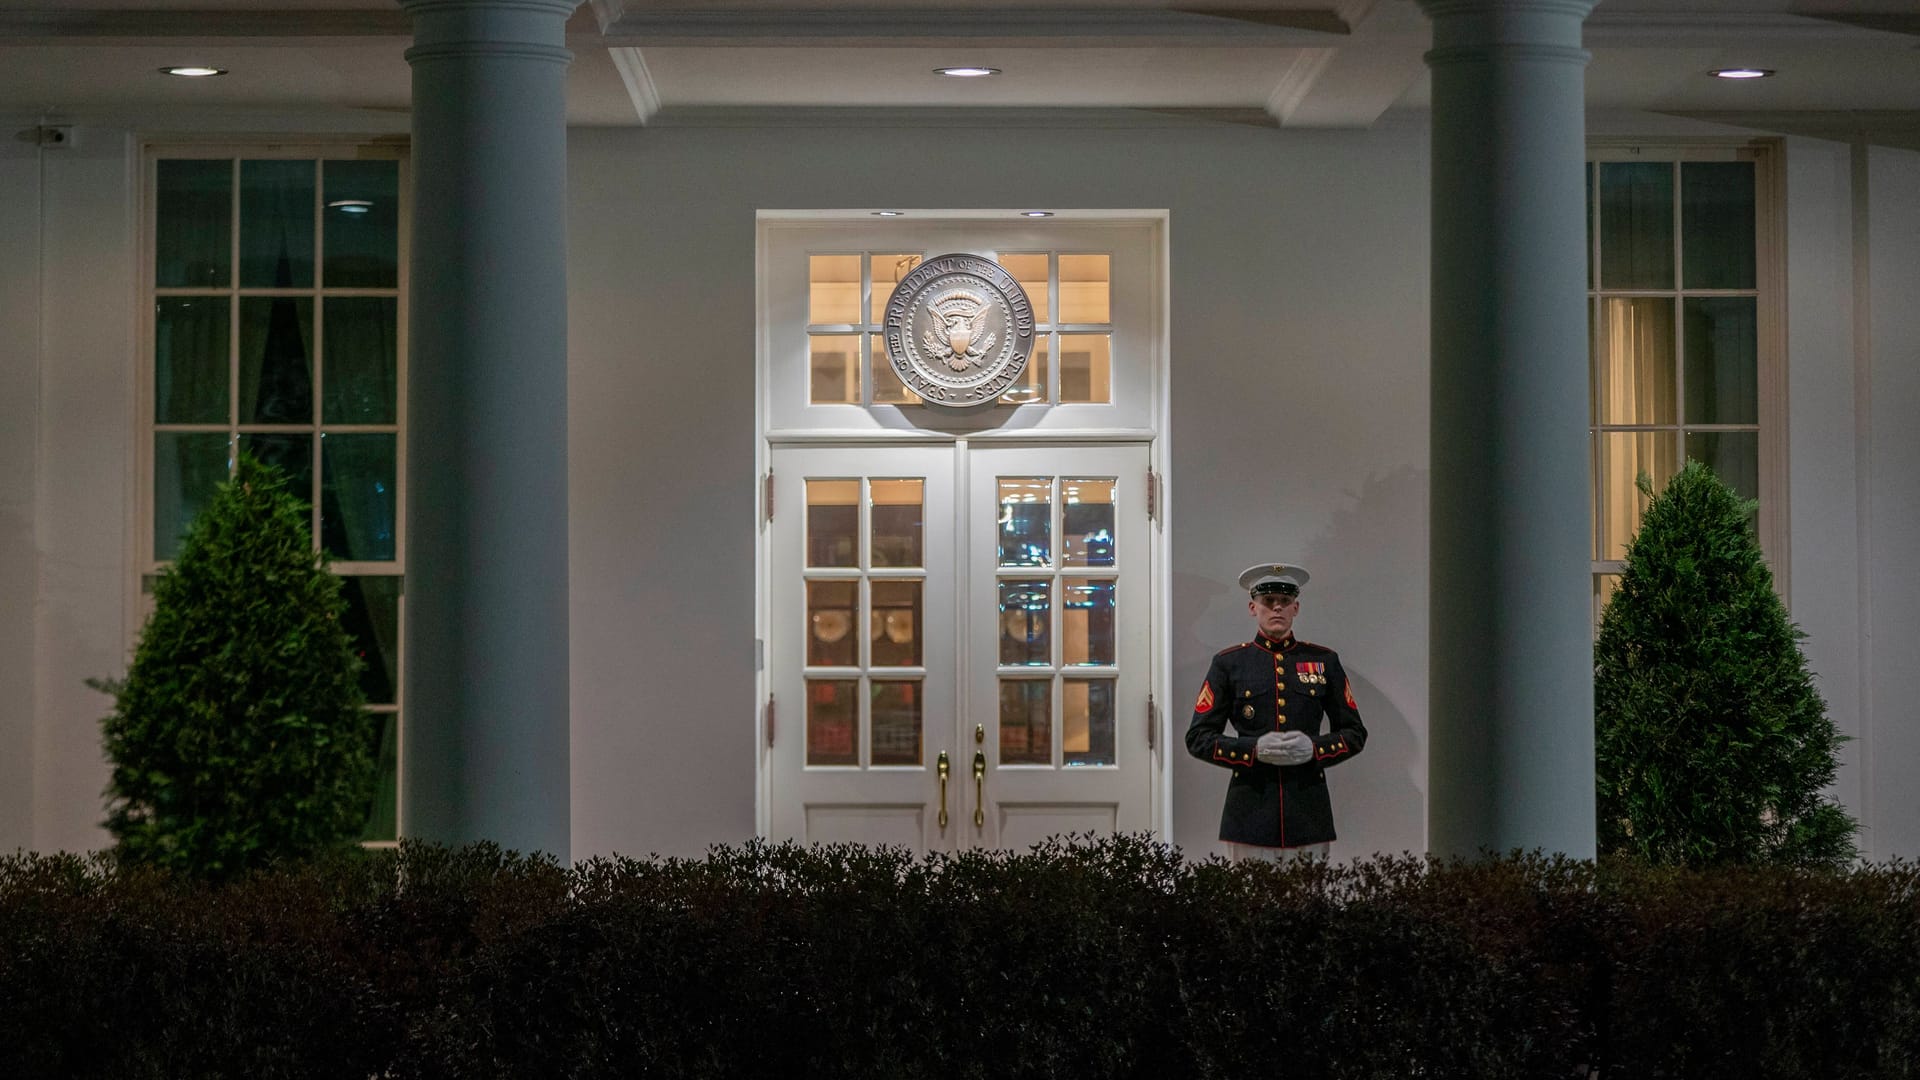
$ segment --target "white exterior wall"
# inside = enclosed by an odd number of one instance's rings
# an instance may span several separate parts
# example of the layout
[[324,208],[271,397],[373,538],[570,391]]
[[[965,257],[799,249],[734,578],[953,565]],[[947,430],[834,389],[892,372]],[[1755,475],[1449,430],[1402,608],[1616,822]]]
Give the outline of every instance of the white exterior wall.
[[[1180,749],[1188,701],[1213,650],[1247,637],[1245,607],[1230,583],[1240,567],[1273,556],[1299,560],[1314,572],[1299,632],[1341,650],[1374,737],[1366,754],[1331,773],[1343,855],[1422,848],[1426,839],[1427,184],[1424,116],[1361,132],[1302,133],[1229,126],[1104,127],[784,126],[575,130],[570,158],[570,432],[574,853],[692,853],[752,835],[754,818],[754,213],[761,209],[1013,206],[1164,208],[1170,210],[1172,455],[1167,516],[1172,572],[1173,839],[1194,855],[1211,851],[1225,776]],[[0,146],[0,436],[0,847],[91,848],[103,842],[98,722],[107,702],[81,680],[123,672],[138,587],[131,570],[138,364],[135,157],[127,134],[83,120],[76,146],[44,154],[17,141]],[[1836,791],[1871,826],[1864,841],[1873,855],[1920,854],[1920,731],[1904,720],[1918,694],[1912,552],[1920,549],[1920,309],[1920,154],[1873,149],[1868,189],[1857,210],[1850,148],[1796,138],[1787,145],[1792,604],[1835,719],[1853,735]],[[1473,642],[1435,660],[1473,664]],[[1856,314],[1869,332],[1856,364]],[[1856,311],[1856,263],[1868,302]],[[1854,240],[1864,211],[1871,243]]]
[[[40,335],[40,151],[20,140],[0,140],[0,852],[33,846],[36,621],[34,615],[39,573],[35,489],[39,424]],[[0,124],[0,130],[19,130],[20,119]]]

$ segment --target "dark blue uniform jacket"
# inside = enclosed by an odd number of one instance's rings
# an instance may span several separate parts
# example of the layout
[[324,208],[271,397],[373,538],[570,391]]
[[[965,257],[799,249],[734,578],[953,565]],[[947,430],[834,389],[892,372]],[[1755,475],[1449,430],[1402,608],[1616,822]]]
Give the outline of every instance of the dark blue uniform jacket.
[[[1185,742],[1191,755],[1231,770],[1219,839],[1233,843],[1294,848],[1334,840],[1335,830],[1324,770],[1360,753],[1367,735],[1338,656],[1330,649],[1291,637],[1277,643],[1261,635],[1253,641],[1225,649],[1215,656],[1199,695]],[[1315,760],[1285,767],[1260,762],[1255,754],[1257,740],[1264,732],[1299,730],[1314,738]]]

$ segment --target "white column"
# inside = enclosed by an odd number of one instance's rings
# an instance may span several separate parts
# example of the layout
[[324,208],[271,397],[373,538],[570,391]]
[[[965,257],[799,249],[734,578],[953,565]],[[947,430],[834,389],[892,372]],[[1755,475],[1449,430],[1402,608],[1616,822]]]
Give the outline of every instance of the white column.
[[569,727],[565,221],[565,23],[578,0],[399,0],[414,20],[412,123],[413,182],[408,414],[406,634],[402,825],[405,835],[456,843],[482,839],[569,858]]
[[1537,848],[1588,858],[1595,852],[1591,621],[1588,337],[1585,295],[1583,24],[1593,0],[1419,0],[1433,22],[1432,75],[1432,422],[1430,848],[1440,855]]

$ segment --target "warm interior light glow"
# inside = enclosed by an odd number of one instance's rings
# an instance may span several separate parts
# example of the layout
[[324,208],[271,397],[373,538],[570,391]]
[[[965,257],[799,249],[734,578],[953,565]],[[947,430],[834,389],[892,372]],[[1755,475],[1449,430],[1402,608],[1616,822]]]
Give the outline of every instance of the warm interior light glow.
[[1709,73],[1716,77],[1726,79],[1755,79],[1769,77],[1775,73],[1769,69],[1747,68],[1715,69]]
[[971,78],[986,77],[999,74],[1000,69],[990,67],[970,66],[957,66],[953,67],[943,67],[934,69],[935,73],[943,76],[961,78]]
[[179,77],[198,78],[217,76],[227,74],[226,69],[203,66],[172,66],[159,69],[162,73]]

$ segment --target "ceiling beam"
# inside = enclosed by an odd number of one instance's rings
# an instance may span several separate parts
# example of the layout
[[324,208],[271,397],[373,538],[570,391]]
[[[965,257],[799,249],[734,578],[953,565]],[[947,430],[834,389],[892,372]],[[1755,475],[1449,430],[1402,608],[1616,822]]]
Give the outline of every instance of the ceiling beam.
[[615,47],[608,50],[609,55],[620,75],[639,123],[644,126],[660,111],[661,101],[641,49],[633,47]]
[[1352,8],[1344,12],[1354,25],[1354,35],[1336,49],[1303,49],[1269,97],[1266,110],[1281,126],[1303,128],[1367,128],[1392,107],[1425,72],[1424,54],[1432,39],[1428,22],[1410,2]]

